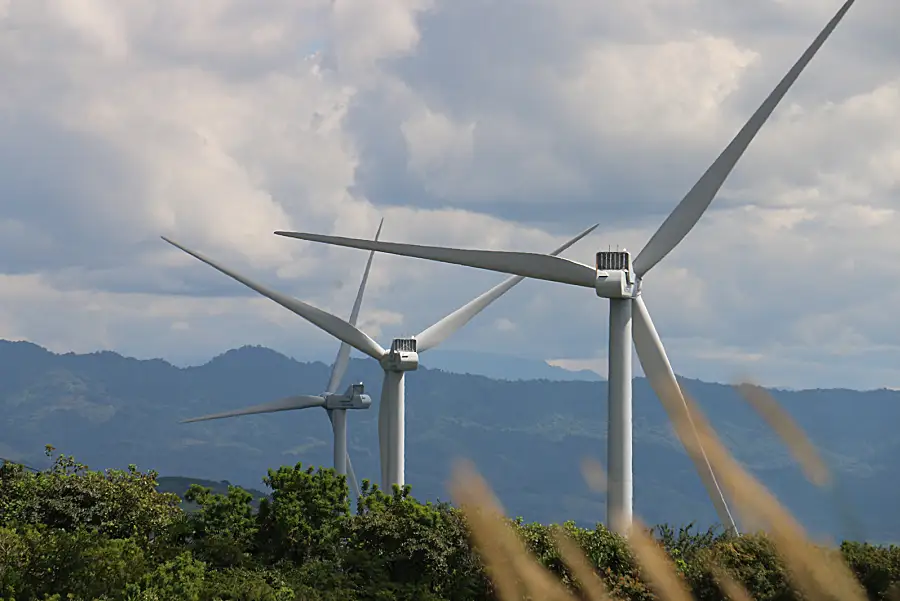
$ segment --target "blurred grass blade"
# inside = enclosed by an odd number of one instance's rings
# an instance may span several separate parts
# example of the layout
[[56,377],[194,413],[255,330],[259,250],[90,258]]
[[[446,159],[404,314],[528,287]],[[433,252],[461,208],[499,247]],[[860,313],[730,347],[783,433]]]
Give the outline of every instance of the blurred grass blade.
[[474,542],[497,589],[501,601],[518,601],[524,596],[551,601],[570,601],[571,597],[564,585],[532,555],[509,525],[504,522],[502,507],[490,491],[486,483],[469,462],[461,462],[455,467],[452,478],[451,493],[470,521]]
[[693,601],[685,583],[678,573],[674,564],[664,550],[652,537],[643,523],[635,517],[627,540],[643,570],[643,574],[662,601]]
[[809,439],[799,426],[779,405],[768,391],[752,383],[744,382],[737,385],[738,391],[745,399],[783,441],[800,465],[807,479],[819,487],[830,490],[835,507],[844,530],[844,536],[854,540],[861,540],[865,538],[862,527],[854,515],[850,505],[844,497],[842,489],[835,480],[814,444]]
[[596,572],[579,544],[573,540],[563,528],[558,527],[553,530],[553,537],[563,563],[571,572],[588,601],[610,601],[610,597],[605,585]]
[[605,493],[607,480],[604,468],[599,462],[591,458],[585,458],[582,462],[582,473],[588,486],[595,492],[600,493]]
[[740,584],[732,578],[730,574],[720,567],[712,564],[709,567],[718,585],[729,601],[754,601],[745,587]]
[[735,499],[738,511],[765,524],[787,566],[790,577],[799,590],[813,601],[831,599],[836,595],[845,601],[866,601],[865,596],[846,564],[812,545],[802,527],[781,505],[767,489],[741,467],[725,448],[694,401],[685,397],[690,406],[694,424],[700,435],[698,443],[691,435],[683,417],[676,420],[676,430],[685,444],[702,444],[728,492],[730,498]]
[[832,482],[831,474],[815,446],[791,417],[779,405],[769,392],[759,386],[746,382],[737,385],[736,389],[781,439],[801,466],[807,478],[813,483],[820,487],[830,486]]

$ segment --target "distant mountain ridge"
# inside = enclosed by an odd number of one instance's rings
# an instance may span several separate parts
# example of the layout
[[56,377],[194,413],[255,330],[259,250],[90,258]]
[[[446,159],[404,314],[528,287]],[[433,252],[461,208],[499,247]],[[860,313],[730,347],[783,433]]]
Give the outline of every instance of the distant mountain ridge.
[[516,380],[582,381],[606,381],[598,374],[589,370],[569,370],[549,364],[543,361],[483,352],[475,352],[434,349],[422,356],[423,366],[452,373],[487,376],[493,379]]
[[[430,369],[436,369],[451,373],[478,375],[504,380],[518,380],[541,379],[553,381],[605,381],[600,375],[590,370],[568,370],[540,360],[486,352],[475,352],[443,349],[439,348],[430,350],[421,357],[422,365]],[[197,367],[209,362],[204,358],[190,361],[171,362],[179,367]],[[301,362],[317,362],[313,360],[296,359]],[[354,357],[361,357],[355,350]]]
[[[190,511],[195,510],[197,506],[184,500],[185,495],[192,485],[196,484],[211,489],[212,493],[227,495],[229,487],[233,485],[226,480],[219,482],[198,478],[162,476],[157,478],[157,491],[165,493],[173,493],[179,496],[182,500],[182,506],[185,510]],[[257,489],[250,488],[245,490],[250,493],[253,498],[251,505],[257,508],[261,499],[267,496],[267,494]]]
[[[257,489],[268,468],[301,461],[306,465],[331,465],[330,430],[324,412],[311,410],[182,425],[180,419],[281,398],[289,394],[320,392],[331,368],[323,362],[302,363],[262,347],[244,347],[223,353],[202,365],[180,369],[162,360],[136,360],[110,352],[54,354],[32,343],[0,341],[0,456],[43,468],[43,445],[49,443],[95,468],[137,466],[155,469],[164,477],[192,477]],[[407,478],[417,498],[447,498],[445,485],[454,457],[471,458],[490,482],[510,513],[543,522],[573,519],[584,525],[604,519],[604,499],[591,492],[580,477],[580,460],[587,455],[605,462],[605,384],[599,381],[501,380],[423,368],[407,377]],[[812,390],[772,392],[820,447],[840,486],[834,493],[819,491],[805,481],[788,452],[730,386],[681,379],[738,458],[764,481],[814,533],[879,541],[900,541],[900,432],[900,393],[893,391]],[[667,422],[665,413],[644,379],[634,381],[635,509],[649,523],[710,524],[716,517],[695,472]],[[372,359],[352,359],[347,380],[363,381],[374,400],[372,409],[349,414],[349,449],[359,476],[378,480],[376,419],[382,372]]]

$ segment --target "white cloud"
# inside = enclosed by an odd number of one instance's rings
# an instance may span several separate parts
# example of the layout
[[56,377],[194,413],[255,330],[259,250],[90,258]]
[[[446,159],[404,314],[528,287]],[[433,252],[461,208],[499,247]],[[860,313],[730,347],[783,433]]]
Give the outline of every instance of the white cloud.
[[[330,360],[337,345],[301,320],[158,240],[164,233],[261,281],[344,316],[351,307],[366,253],[275,237],[276,228],[370,237],[384,216],[383,239],[497,249],[548,250],[595,221],[602,227],[565,255],[590,264],[594,250],[618,245],[637,251],[825,22],[840,2],[744,3],[737,0],[618,0],[607,2],[533,0],[521,5],[439,0],[216,2],[132,4],[105,0],[4,0],[0,10],[0,239],[0,337],[27,338],[61,351],[111,348],[140,356],[201,357],[243,344],[266,344],[293,354]],[[895,357],[900,331],[888,316],[900,294],[898,219],[894,203],[900,195],[900,45],[895,41],[896,3],[877,0],[854,7],[753,144],[709,213],[678,249],[655,269],[645,284],[646,299],[678,372],[727,382],[743,364],[758,380],[791,385],[895,386],[900,379]],[[602,365],[607,306],[590,291],[527,280],[446,343],[446,348],[528,352],[573,366]],[[371,335],[382,338],[419,331],[501,279],[498,274],[383,255],[376,258],[360,322]]]
[[471,164],[474,143],[475,123],[460,125],[453,122],[445,115],[433,113],[426,108],[420,112],[411,116],[401,124],[401,130],[406,141],[409,156],[408,163],[409,169],[423,181],[426,188],[433,193],[446,196],[451,195],[455,191],[457,182],[464,178]]
[[515,332],[518,328],[517,324],[511,320],[507,318],[499,318],[494,321],[494,326],[497,331],[502,332]]
[[694,35],[689,38],[661,43],[641,44],[602,42],[587,51],[571,78],[562,80],[558,89],[562,101],[568,105],[566,114],[578,120],[589,128],[590,133],[625,139],[630,146],[636,139],[642,142],[660,143],[660,138],[694,139],[698,136],[709,136],[712,141],[722,128],[722,105],[737,88],[743,71],[755,61],[756,53],[737,47],[731,40],[705,35]]

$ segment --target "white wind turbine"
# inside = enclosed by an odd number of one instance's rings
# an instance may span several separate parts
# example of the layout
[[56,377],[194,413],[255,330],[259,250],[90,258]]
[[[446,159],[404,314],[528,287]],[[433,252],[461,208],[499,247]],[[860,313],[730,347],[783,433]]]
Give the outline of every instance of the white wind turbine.
[[[556,257],[531,253],[471,250],[382,242],[297,232],[274,232],[279,235],[306,240],[474,267],[595,289],[597,295],[609,299],[608,416],[608,475],[607,523],[618,532],[626,532],[632,523],[633,503],[632,457],[632,342],[645,373],[658,396],[673,395],[684,400],[673,371],[641,295],[641,279],[661,260],[676,247],[699,220],[752,140],[797,78],[855,1],[847,0],[796,63],[659,228],[633,262],[628,251],[597,252],[595,267]],[[691,456],[700,469],[700,476],[712,499],[722,524],[736,534],[737,529],[710,465],[702,452]]]
[[[372,399],[365,393],[363,383],[351,384],[342,395],[337,392],[349,363],[350,347],[346,342],[342,342],[333,365],[326,391],[319,395],[306,395],[294,396],[245,408],[183,420],[181,423],[188,423],[213,420],[245,415],[261,414],[318,407],[325,409],[331,423],[333,432],[333,463],[336,474],[345,475],[350,474],[350,482],[357,496],[360,496],[359,482],[351,463],[347,448],[347,410],[369,409]],[[355,301],[350,314],[349,324],[355,326],[359,313],[374,254],[373,250],[369,255]],[[167,238],[162,238],[169,243],[207,263],[210,261]],[[383,223],[382,218],[375,235],[374,240],[378,241]]]
[[[524,279],[521,275],[510,277],[443,318],[414,337],[393,339],[390,350],[385,349],[353,324],[301,301],[270,289],[247,278],[198,253],[188,249],[164,237],[166,241],[300,316],[336,338],[378,361],[384,372],[384,377],[379,407],[378,426],[382,487],[389,491],[393,484],[405,485],[405,372],[418,369],[418,354],[436,346],[462,327],[493,302]],[[552,252],[549,256],[556,256],[593,231],[598,226],[594,224]]]

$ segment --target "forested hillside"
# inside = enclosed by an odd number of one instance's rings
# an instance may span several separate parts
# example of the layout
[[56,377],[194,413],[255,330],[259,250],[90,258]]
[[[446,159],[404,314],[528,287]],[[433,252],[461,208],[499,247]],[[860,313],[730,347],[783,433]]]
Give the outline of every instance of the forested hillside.
[[[43,446],[49,443],[74,454],[93,468],[126,467],[129,462],[158,470],[162,476],[232,483],[261,490],[261,476],[273,465],[330,465],[331,433],[325,413],[319,409],[180,425],[180,419],[277,399],[290,394],[322,392],[330,369],[323,363],[299,363],[267,349],[245,347],[224,354],[199,367],[177,368],[161,360],[134,360],[110,353],[56,355],[30,343],[0,342],[0,455],[44,468]],[[453,458],[470,458],[485,475],[513,515],[548,523],[571,519],[588,528],[606,515],[604,501],[585,487],[577,467],[583,456],[605,460],[605,385],[601,382],[504,381],[421,368],[407,378],[407,480],[417,498],[434,501],[448,498],[445,485]],[[900,407],[900,393],[886,390],[863,392],[847,390],[773,391],[776,398],[814,440],[837,477],[837,491],[820,491],[805,481],[787,450],[730,386],[684,380],[685,387],[694,395],[733,452],[816,534],[882,542],[900,540]],[[716,517],[701,484],[645,380],[635,380],[635,494],[637,511],[652,523],[712,525]],[[382,372],[371,360],[353,359],[348,379],[364,381],[374,401],[372,408],[349,415],[350,452],[359,476],[378,480],[376,415]]]

